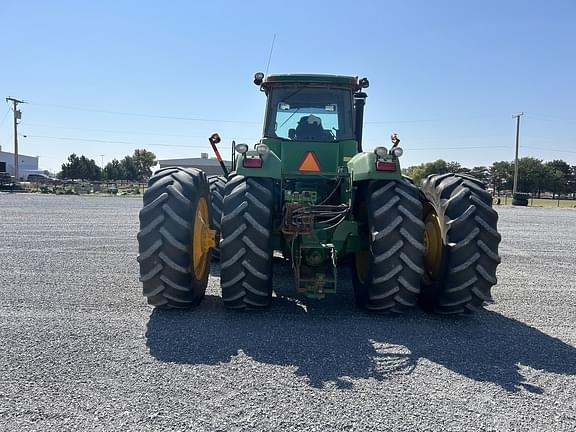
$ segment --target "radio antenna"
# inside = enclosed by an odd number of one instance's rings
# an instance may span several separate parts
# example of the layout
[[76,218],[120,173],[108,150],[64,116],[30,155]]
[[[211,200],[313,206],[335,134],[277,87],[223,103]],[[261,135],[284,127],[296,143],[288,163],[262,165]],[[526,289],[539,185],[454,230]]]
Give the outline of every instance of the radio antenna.
[[275,43],[276,36],[276,32],[273,37],[273,38],[270,50],[267,64],[266,69],[265,76],[269,75],[268,74],[270,64],[272,56]]

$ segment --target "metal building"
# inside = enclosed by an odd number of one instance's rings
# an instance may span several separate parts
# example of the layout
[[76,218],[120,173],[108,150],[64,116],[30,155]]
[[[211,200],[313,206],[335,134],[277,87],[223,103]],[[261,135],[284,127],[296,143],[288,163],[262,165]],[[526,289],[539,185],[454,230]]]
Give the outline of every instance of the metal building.
[[[19,154],[19,175],[20,179],[25,180],[28,174],[35,173],[39,173],[39,156],[30,156]],[[14,168],[14,153],[6,152],[2,151],[2,147],[0,145],[0,162],[5,163],[5,168],[8,173],[13,177],[15,171]],[[4,164],[0,164],[0,165],[4,166]]]
[[[207,153],[202,153],[201,158],[188,158],[176,159],[158,160],[159,168],[163,168],[173,166],[178,166],[186,168],[197,168],[202,170],[208,175],[222,175],[223,173],[218,160],[209,158]],[[224,162],[229,171],[231,168],[231,161],[224,161]]]

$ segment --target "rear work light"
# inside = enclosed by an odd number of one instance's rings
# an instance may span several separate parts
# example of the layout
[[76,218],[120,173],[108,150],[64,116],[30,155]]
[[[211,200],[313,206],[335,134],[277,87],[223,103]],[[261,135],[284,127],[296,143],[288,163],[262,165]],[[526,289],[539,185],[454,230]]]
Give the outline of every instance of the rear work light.
[[248,168],[261,168],[262,166],[262,159],[259,157],[245,157],[243,161],[243,167]]
[[377,161],[376,166],[376,170],[379,171],[395,171],[396,169],[396,162],[392,161]]
[[387,151],[386,147],[376,147],[374,150],[374,152],[377,156],[381,158],[385,157],[388,153],[388,149]]
[[255,146],[257,153],[261,155],[266,154],[270,151],[269,147],[265,144],[258,144]]
[[235,145],[235,151],[242,154],[247,152],[248,150],[249,149],[247,144],[242,143]]

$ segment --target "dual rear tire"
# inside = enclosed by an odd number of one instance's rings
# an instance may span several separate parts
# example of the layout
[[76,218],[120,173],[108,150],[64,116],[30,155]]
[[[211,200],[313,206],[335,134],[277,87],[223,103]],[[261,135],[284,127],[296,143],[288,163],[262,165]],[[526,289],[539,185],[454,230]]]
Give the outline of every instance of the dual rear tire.
[[498,250],[500,235],[497,230],[498,215],[491,205],[491,196],[485,189],[483,183],[472,177],[456,174],[430,175],[425,181],[421,192],[414,186],[405,180],[394,182],[368,182],[364,195],[364,217],[367,229],[368,249],[356,254],[353,277],[356,300],[360,307],[376,311],[404,312],[418,301],[428,311],[444,314],[463,314],[478,311],[487,302],[492,301],[491,288],[496,282],[496,268],[500,261]]
[[225,307],[229,309],[264,309],[270,305],[272,296],[272,264],[273,250],[272,241],[274,206],[273,193],[274,184],[271,178],[249,178],[239,175],[230,177],[226,185],[221,224],[220,260],[222,297]]
[[[207,176],[210,190],[210,205],[211,209],[210,216],[210,226],[219,234],[221,231],[221,223],[223,202],[225,193],[226,177],[215,175]],[[218,244],[212,249],[212,258],[215,260],[219,260],[220,256],[220,249]]]
[[454,174],[430,175],[424,182],[422,189],[425,199],[424,209],[426,257],[425,264],[426,272],[423,280],[421,302],[425,309],[442,314],[457,314],[472,313],[481,309],[485,303],[492,301],[491,288],[497,283],[496,269],[500,261],[498,250],[501,237],[497,230],[498,213],[492,208],[492,197],[486,190],[482,182],[470,176]]
[[[496,282],[496,268],[500,261],[498,250],[500,235],[497,230],[497,213],[492,209],[490,196],[478,180],[464,175],[446,174],[428,176],[421,191],[408,181],[367,182],[359,215],[366,220],[367,249],[356,254],[353,281],[356,300],[361,307],[375,311],[404,312],[419,301],[427,310],[447,314],[469,313],[479,310],[485,302],[491,301],[491,288]],[[274,206],[274,180],[233,176],[225,183],[221,177],[208,179],[200,170],[172,167],[158,171],[150,180],[140,215],[140,230],[138,234],[140,271],[144,294],[150,304],[159,307],[186,308],[198,305],[205,294],[215,232],[211,228],[221,230],[220,256],[222,297],[225,307],[232,309],[261,309],[270,306],[272,294],[272,241]]]
[[[157,307],[174,308],[188,308],[197,306],[205,295],[211,257],[214,252],[221,260],[221,286],[224,305],[231,309],[259,309],[269,307],[272,295],[272,264],[273,180],[247,178],[233,175],[227,183],[223,177],[216,176],[207,178],[201,170],[172,167],[157,171],[150,180],[143,198],[144,204],[140,214],[140,230],[138,234],[139,252],[138,259],[144,295],[150,304]],[[219,230],[221,238],[220,248],[213,242]]]
[[143,207],[139,214],[140,230],[138,234],[139,252],[140,279],[143,285],[143,293],[149,304],[159,307],[178,308],[188,308],[198,305],[204,296],[207,283],[211,253],[210,243],[214,234],[210,229],[209,212],[210,199],[208,182],[204,173],[200,170],[171,167],[157,171],[148,184],[148,188],[143,197]]
[[406,180],[396,182],[392,181],[370,181],[363,192],[364,208],[360,209],[361,215],[366,221],[364,237],[368,238],[369,248],[356,254],[354,262],[353,282],[356,301],[360,307],[377,312],[389,311],[402,313],[416,304],[420,290],[420,281],[424,273],[424,225],[422,221],[422,204],[420,200],[418,188]]

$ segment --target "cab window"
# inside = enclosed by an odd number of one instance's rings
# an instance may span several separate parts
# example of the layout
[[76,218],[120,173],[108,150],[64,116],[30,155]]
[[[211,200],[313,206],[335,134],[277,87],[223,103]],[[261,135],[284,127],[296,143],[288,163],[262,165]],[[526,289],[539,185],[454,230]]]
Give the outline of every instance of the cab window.
[[265,130],[265,136],[300,141],[330,141],[346,139],[353,139],[352,124],[352,111],[351,94],[350,90],[324,87],[279,87],[272,90],[268,100],[268,109],[267,124]]

